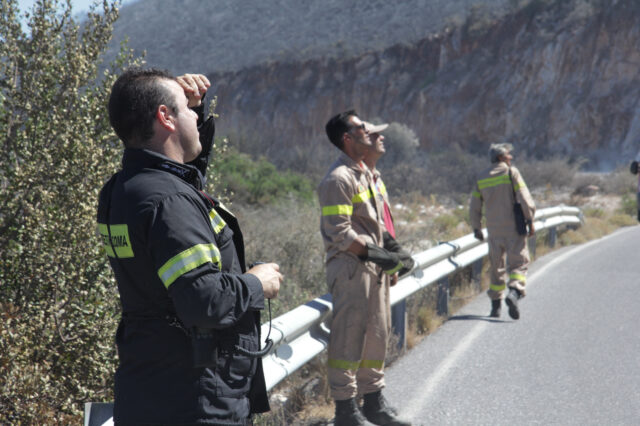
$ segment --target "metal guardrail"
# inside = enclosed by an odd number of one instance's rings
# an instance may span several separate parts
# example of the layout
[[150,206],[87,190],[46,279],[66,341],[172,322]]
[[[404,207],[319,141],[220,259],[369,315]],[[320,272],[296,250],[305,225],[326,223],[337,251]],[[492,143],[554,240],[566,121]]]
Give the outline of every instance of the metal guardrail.
[[[266,383],[269,390],[318,355],[326,348],[330,331],[326,323],[330,316],[332,309],[331,296],[326,294],[273,319],[271,335],[274,342],[273,350],[263,358]],[[397,304],[413,294],[484,257],[488,254],[488,244],[477,240],[471,233],[455,240],[437,246],[412,256],[417,263],[414,271],[400,280],[391,290],[390,302],[392,306]],[[549,228],[551,245],[555,244],[556,227],[563,225],[579,226],[583,221],[580,208],[560,206],[541,210],[536,213],[534,224],[537,233]],[[268,331],[268,323],[262,326],[263,337]],[[487,236],[486,228],[482,233]]]
[[[330,330],[325,323],[330,317],[332,310],[331,295],[325,294],[272,320],[271,337],[274,343],[272,350],[263,357],[264,371],[267,389],[271,389],[319,354],[327,347]],[[462,237],[413,255],[416,265],[414,271],[400,280],[397,285],[391,288],[390,302],[392,306],[399,304],[418,291],[481,259],[488,254],[488,243],[477,241],[471,233]],[[551,246],[555,244],[556,228],[563,225],[578,226],[583,222],[580,208],[560,206],[541,210],[536,213],[534,225],[537,233],[548,228]],[[112,403],[85,403],[85,426],[112,425]],[[262,327],[262,335],[266,336],[269,330],[269,325],[265,323]],[[487,236],[486,228],[482,233]]]

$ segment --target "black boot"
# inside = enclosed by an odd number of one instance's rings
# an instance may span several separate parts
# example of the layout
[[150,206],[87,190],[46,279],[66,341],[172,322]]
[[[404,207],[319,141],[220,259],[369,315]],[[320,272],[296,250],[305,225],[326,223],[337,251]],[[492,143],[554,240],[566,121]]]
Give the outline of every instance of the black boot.
[[382,396],[381,391],[374,392],[364,395],[364,402],[362,410],[364,415],[368,421],[376,425],[397,426],[410,426],[410,423],[403,421],[396,417],[396,411],[388,405],[384,397]]
[[510,288],[507,296],[505,300],[509,308],[508,312],[511,318],[517,320],[520,316],[518,305],[518,301],[521,297],[520,292],[514,288]]
[[490,317],[495,318],[499,318],[501,314],[501,303],[502,303],[501,299],[496,299],[498,300],[492,300],[492,307],[490,315]]
[[347,400],[336,400],[335,403],[336,408],[335,415],[334,426],[365,426],[365,419],[362,415],[359,409],[355,397]]

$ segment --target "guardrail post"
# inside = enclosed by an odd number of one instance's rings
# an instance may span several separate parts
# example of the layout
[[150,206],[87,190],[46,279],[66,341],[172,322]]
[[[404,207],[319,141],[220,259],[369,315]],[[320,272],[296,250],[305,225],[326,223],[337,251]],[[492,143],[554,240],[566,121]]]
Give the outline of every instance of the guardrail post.
[[398,336],[398,348],[403,352],[406,348],[406,300],[401,300],[403,301],[399,302],[391,308],[391,312],[392,328],[394,334]]
[[448,310],[450,293],[449,290],[450,289],[448,276],[439,280],[438,281],[437,311],[438,315],[448,317],[449,312]]
[[553,227],[549,228],[548,239],[548,243],[549,247],[553,248],[555,246],[557,239],[557,227]]
[[528,238],[527,240],[529,252],[530,252],[530,256],[533,258],[535,258],[536,254],[536,234],[532,235],[534,236]]
[[476,292],[480,293],[481,289],[481,278],[483,263],[483,258],[480,258],[472,263],[471,267],[472,271],[472,280],[474,283],[476,288]]

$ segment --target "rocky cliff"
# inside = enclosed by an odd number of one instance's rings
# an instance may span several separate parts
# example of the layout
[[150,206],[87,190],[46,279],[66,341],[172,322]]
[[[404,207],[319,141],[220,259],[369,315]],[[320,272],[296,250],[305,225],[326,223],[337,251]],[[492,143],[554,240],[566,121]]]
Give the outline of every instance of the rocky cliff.
[[530,0],[405,0],[392,2],[385,0],[218,0],[214,1],[192,0],[128,0],[114,26],[114,38],[111,44],[109,57],[113,58],[125,38],[129,38],[129,46],[139,53],[146,50],[146,60],[151,65],[168,69],[177,74],[197,70],[214,72],[231,71],[265,62],[290,62],[322,57],[355,56],[371,50],[382,50],[399,42],[413,43],[442,28],[446,22],[462,21],[471,14],[480,12],[488,16],[500,16],[516,7],[516,3]]
[[536,157],[559,156],[588,159],[588,167],[604,169],[623,163],[637,154],[640,136],[640,73],[640,2],[633,0],[596,1],[592,0],[537,0],[496,20],[473,15],[463,23],[411,44],[398,44],[381,51],[374,51],[349,59],[315,59],[297,63],[272,63],[246,68],[241,71],[210,75],[219,99],[219,127],[222,133],[241,133],[250,138],[259,138],[263,152],[280,164],[315,155],[318,145],[328,145],[324,135],[324,124],[332,114],[354,106],[364,117],[376,117],[405,124],[416,132],[424,149],[439,149],[454,145],[476,152],[485,152],[489,142],[511,140],[519,151]]

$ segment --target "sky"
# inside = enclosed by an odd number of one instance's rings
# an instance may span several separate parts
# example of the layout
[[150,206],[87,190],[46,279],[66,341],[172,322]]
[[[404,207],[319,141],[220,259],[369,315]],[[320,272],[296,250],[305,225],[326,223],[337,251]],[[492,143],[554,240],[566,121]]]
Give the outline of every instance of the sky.
[[[73,12],[74,14],[83,13],[88,11],[90,7],[97,0],[71,0]],[[18,4],[21,12],[31,9],[36,0],[18,0]],[[133,2],[137,0],[123,0],[121,4],[125,5]],[[64,0],[60,0],[60,4],[64,6]],[[101,5],[102,1],[98,0]]]

